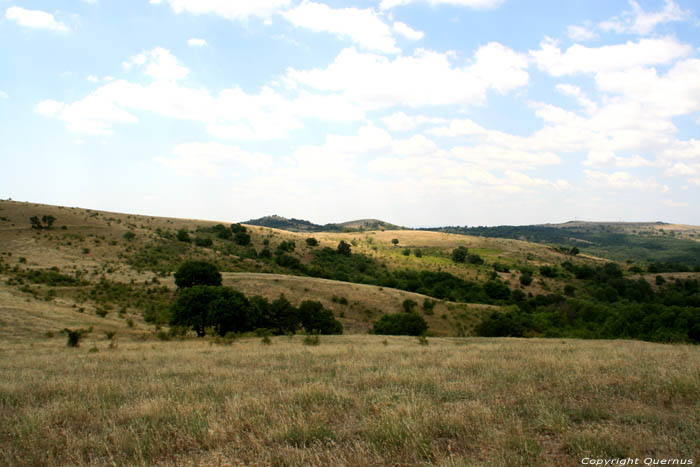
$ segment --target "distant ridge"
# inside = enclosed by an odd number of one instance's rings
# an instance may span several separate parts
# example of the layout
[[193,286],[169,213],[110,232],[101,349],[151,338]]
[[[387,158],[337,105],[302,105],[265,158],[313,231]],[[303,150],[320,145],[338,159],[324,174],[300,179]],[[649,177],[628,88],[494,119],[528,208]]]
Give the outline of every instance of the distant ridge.
[[341,223],[331,223],[323,225],[313,223],[306,220],[291,218],[287,218],[277,215],[271,215],[243,222],[243,224],[273,228],[295,232],[350,232],[364,230],[400,230],[402,227],[377,219],[364,219],[349,221]]

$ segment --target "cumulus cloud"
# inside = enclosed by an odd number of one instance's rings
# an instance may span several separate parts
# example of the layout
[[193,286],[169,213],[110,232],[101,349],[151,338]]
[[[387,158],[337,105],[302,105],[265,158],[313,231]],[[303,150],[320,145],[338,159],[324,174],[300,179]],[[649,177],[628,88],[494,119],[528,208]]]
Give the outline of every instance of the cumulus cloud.
[[281,10],[290,5],[291,0],[266,0],[244,1],[218,0],[150,0],[150,4],[155,4],[168,3],[174,12],[179,14],[184,12],[197,15],[206,14],[213,14],[229,20],[245,20],[251,17],[269,18],[272,14]]
[[171,169],[188,176],[202,176],[215,178],[221,176],[223,167],[228,166],[233,169],[242,168],[255,171],[267,170],[272,167],[273,159],[269,154],[255,153],[240,148],[240,147],[227,145],[216,142],[194,142],[177,145],[172,151],[175,157],[170,158],[158,157],[156,161]]
[[452,104],[484,104],[487,90],[492,89],[504,93],[526,85],[529,80],[527,57],[497,43],[490,43],[479,48],[475,54],[473,63],[465,66],[454,66],[448,54],[419,49],[411,56],[401,56],[391,59],[381,55],[359,52],[353,48],[344,49],[326,69],[301,70],[289,69],[286,77],[290,83],[326,92],[338,92],[367,109],[377,109],[402,105],[413,107],[436,106]]
[[187,86],[181,82],[190,72],[167,49],[158,48],[138,54],[122,63],[126,71],[140,71],[142,76],[150,79],[150,83],[144,84],[128,81],[124,79],[109,81],[86,97],[72,103],[66,103],[49,100],[42,101],[34,108],[38,114],[63,120],[70,131],[106,135],[112,135],[114,124],[131,124],[139,122],[134,112],[140,111],[149,112],[166,117],[192,121],[201,123],[211,135],[224,139],[251,139],[264,140],[287,137],[290,132],[303,126],[301,119],[314,118],[342,122],[363,120],[365,114],[363,109],[336,95],[311,94],[305,91],[298,92],[294,97],[284,95],[265,85],[258,93],[248,93],[237,87],[224,89],[215,95],[205,89]]
[[71,29],[64,23],[55,19],[54,15],[40,10],[30,10],[15,6],[14,6],[7,9],[5,13],[6,19],[14,21],[21,26],[38,29],[45,29],[60,32],[67,32]]
[[611,173],[607,173],[589,170],[584,170],[584,174],[587,181],[590,186],[597,189],[626,190],[631,189],[641,191],[656,191],[665,192],[670,191],[668,187],[657,182],[653,177],[646,180],[639,179],[627,172],[620,171]]
[[408,115],[403,112],[395,112],[390,115],[380,118],[389,130],[397,132],[403,132],[412,130],[420,126],[428,123],[437,124],[445,123],[447,120],[443,118],[422,116],[420,115],[416,116]]
[[281,13],[289,22],[296,26],[309,29],[315,32],[327,32],[353,41],[363,48],[386,53],[399,53],[389,27],[372,9],[344,8],[335,9],[323,4],[305,0],[296,7]]
[[571,25],[567,27],[567,35],[571,40],[578,41],[588,41],[596,39],[600,36],[598,34],[588,23],[583,25]]
[[576,43],[563,52],[559,47],[557,41],[548,38],[540,44],[540,49],[530,51],[531,56],[540,69],[556,77],[581,73],[587,73],[608,72],[646,66],[668,64],[693,52],[693,48],[686,44],[681,43],[674,37],[669,36],[661,38],[643,39],[636,42],[630,41],[624,44],[602,46],[595,48],[590,48]]
[[415,41],[422,39],[424,36],[424,32],[416,30],[412,28],[403,22],[395,21],[392,26],[393,30],[398,34],[402,36],[407,39]]
[[644,11],[637,1],[630,0],[631,11],[626,11],[622,13],[621,17],[616,17],[600,23],[599,27],[604,31],[613,31],[617,33],[626,33],[642,35],[650,34],[658,25],[686,20],[691,17],[690,12],[683,10],[672,0],[665,0],[663,9],[655,12],[648,12]]

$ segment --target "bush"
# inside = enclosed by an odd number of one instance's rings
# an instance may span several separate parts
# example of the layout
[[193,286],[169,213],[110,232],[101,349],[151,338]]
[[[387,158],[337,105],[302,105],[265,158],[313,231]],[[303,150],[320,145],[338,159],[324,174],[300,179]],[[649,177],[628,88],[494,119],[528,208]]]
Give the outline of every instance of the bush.
[[299,307],[299,318],[302,326],[307,333],[317,332],[321,334],[342,334],[343,330],[343,326],[333,315],[332,311],[325,309],[321,303],[317,301],[303,301]]
[[414,311],[414,309],[418,306],[417,302],[411,299],[405,299],[402,303],[403,310],[408,313]]
[[319,245],[319,244],[318,240],[312,237],[306,239],[306,244],[311,247],[315,247]]
[[135,233],[131,231],[128,231],[123,234],[123,238],[128,241],[132,241],[136,238],[136,234]]
[[521,276],[520,277],[520,283],[525,286],[529,286],[533,281],[533,276],[528,272],[523,272]]
[[417,336],[425,334],[428,328],[427,322],[419,315],[415,313],[409,313],[404,312],[381,316],[379,320],[375,322],[372,329],[372,333],[384,335],[406,335]]
[[351,254],[351,245],[346,242],[342,239],[338,245],[337,250],[338,254],[345,256],[350,256]]
[[222,282],[222,278],[215,264],[203,261],[189,261],[182,264],[174,275],[176,284],[178,288],[186,288],[201,285],[219,286]]
[[61,331],[67,335],[67,347],[79,347],[80,340],[91,331],[84,329],[73,330],[66,328]]
[[465,246],[461,246],[453,250],[453,251],[451,256],[453,261],[459,263],[463,263],[466,261],[468,254],[468,250]]
[[244,231],[239,231],[234,234],[234,239],[235,243],[242,246],[246,246],[250,244],[251,242],[251,235]]
[[213,245],[213,241],[209,238],[205,237],[196,237],[194,241],[195,245],[202,247],[210,247]]
[[467,261],[471,264],[479,265],[484,264],[484,260],[477,254],[473,254],[471,253],[467,255]]
[[423,256],[422,251],[421,249],[415,249],[414,252],[415,257],[420,258]]
[[402,253],[405,256],[410,256],[411,252],[411,250],[407,248],[403,250]]
[[545,277],[552,278],[557,277],[558,273],[558,272],[556,267],[548,266],[540,266],[539,270],[540,270],[541,275]]
[[434,312],[434,308],[436,304],[436,302],[432,300],[425,298],[422,306],[424,311],[426,315],[432,315]]
[[188,243],[192,241],[187,230],[185,229],[179,229],[176,237],[178,241],[179,241]]

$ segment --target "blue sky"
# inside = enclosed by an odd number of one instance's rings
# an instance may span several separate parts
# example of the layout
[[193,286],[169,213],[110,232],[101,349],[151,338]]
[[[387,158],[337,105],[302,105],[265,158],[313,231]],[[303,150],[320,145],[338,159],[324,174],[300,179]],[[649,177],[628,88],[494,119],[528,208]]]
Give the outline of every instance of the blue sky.
[[661,221],[700,224],[700,12],[695,0],[566,0],[359,0],[355,1],[255,0],[0,1],[0,198],[145,214],[234,221],[275,214],[323,223],[373,217],[408,226],[521,224],[581,220]]

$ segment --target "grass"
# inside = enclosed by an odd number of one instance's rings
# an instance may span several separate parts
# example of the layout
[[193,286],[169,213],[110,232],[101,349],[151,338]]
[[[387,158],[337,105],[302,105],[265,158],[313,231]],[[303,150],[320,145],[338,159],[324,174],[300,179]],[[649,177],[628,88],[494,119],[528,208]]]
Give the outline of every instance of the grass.
[[63,336],[11,344],[0,340],[0,465],[223,465],[250,464],[297,465],[575,465],[584,457],[616,457],[693,458],[700,450],[700,348],[625,341],[596,341],[439,338],[424,347],[413,338],[369,336],[325,336],[319,346],[304,346],[301,339],[277,338],[267,347],[256,338],[240,339],[224,347],[205,340],[146,342],[122,339],[117,349],[110,349],[108,340],[93,332],[78,349],[67,348]]

